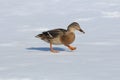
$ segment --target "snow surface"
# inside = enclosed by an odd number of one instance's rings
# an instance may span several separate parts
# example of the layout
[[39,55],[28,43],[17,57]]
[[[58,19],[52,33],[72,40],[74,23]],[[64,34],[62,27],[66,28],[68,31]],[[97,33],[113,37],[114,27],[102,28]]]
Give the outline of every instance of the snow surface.
[[[0,38],[1,36],[0,43],[0,80],[120,80],[120,0],[101,0],[99,1],[93,0],[40,0],[0,0]],[[76,30],[76,40],[72,45],[77,47],[77,50],[73,51],[69,51],[69,49],[62,45],[58,46],[54,46],[55,49],[60,50],[60,52],[56,54],[51,53],[49,50],[49,45],[43,41],[36,38],[34,36],[42,32],[50,29],[59,28],[66,28],[68,24],[76,20],[81,26],[83,30],[87,33],[84,35]]]

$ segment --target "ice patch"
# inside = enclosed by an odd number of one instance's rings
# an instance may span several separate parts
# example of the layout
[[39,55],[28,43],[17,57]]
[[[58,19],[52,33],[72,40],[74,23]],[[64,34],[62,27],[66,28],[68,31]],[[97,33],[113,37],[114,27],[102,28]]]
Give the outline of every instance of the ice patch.
[[[23,26],[18,26],[17,31],[20,32],[32,32],[41,31],[45,31],[49,30],[49,29],[45,27],[41,27],[32,25],[21,25]],[[34,26],[34,27],[33,28],[33,26]]]
[[0,78],[0,80],[30,80],[32,79],[26,78]]
[[118,4],[117,3],[113,3],[103,2],[97,2],[93,5],[102,6],[117,6]]
[[120,45],[120,43],[107,42],[90,42],[86,43],[81,43],[83,44],[88,45],[92,45],[105,46],[111,46]]
[[8,68],[2,67],[0,67],[0,71],[3,71],[7,69]]
[[5,47],[11,47],[15,45],[11,43],[10,43],[1,43],[0,46]]
[[27,32],[32,32],[35,31],[33,32],[40,31],[46,31],[50,29],[46,28],[33,28],[35,29],[29,28],[31,29],[22,29],[18,31]]
[[0,47],[13,47],[19,44],[17,43],[19,42],[11,42],[9,43],[0,43]]
[[111,12],[107,12],[103,11],[103,13],[102,11],[103,17],[110,18],[120,18],[120,12],[118,11]]
[[85,22],[88,21],[93,20],[93,18],[82,18],[74,20],[77,21],[81,21]]

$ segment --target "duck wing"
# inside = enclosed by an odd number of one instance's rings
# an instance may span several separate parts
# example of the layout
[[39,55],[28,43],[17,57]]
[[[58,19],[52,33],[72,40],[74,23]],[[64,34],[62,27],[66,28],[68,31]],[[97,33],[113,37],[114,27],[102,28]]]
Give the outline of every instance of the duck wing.
[[52,38],[57,38],[57,37],[62,35],[68,30],[62,29],[53,29],[55,30],[51,30],[41,33],[46,36],[48,37],[46,38],[54,39]]
[[41,33],[43,34],[39,34],[35,37],[41,37],[42,39],[46,39],[44,38],[49,39],[53,39],[58,37],[66,33],[68,31],[64,29],[52,29],[54,30],[51,30],[47,31]]

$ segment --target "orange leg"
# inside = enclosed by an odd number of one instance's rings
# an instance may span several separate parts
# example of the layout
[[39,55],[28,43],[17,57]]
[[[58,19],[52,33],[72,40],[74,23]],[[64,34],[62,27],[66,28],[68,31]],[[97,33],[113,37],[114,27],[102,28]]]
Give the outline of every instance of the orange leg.
[[59,51],[53,49],[52,44],[52,42],[50,42],[50,51],[54,53],[58,53]]
[[69,45],[65,45],[71,50],[75,50],[77,48]]

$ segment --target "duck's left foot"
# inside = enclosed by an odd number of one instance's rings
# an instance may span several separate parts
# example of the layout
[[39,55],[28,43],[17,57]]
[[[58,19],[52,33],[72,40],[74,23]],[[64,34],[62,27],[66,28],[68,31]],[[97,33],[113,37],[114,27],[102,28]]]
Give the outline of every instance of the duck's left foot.
[[66,46],[71,50],[76,50],[76,47],[75,47],[68,45]]
[[50,42],[50,51],[54,53],[58,53],[59,51],[53,49],[52,44],[52,42]]
[[54,53],[58,53],[59,51],[53,49],[49,50]]

